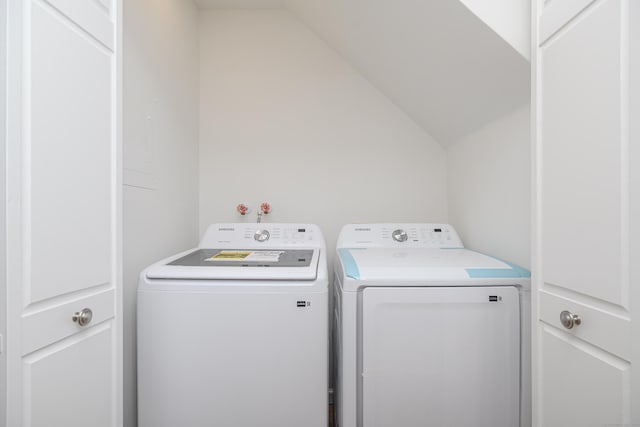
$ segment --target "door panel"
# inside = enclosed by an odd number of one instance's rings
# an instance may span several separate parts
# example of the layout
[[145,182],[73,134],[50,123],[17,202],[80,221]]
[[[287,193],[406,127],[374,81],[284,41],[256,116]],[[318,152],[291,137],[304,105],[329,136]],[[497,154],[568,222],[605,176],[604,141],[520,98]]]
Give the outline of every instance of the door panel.
[[36,2],[32,7],[29,31],[31,35],[29,66],[30,139],[25,138],[24,149],[30,158],[26,166],[28,178],[24,184],[24,192],[29,204],[27,228],[30,235],[28,263],[29,278],[25,284],[25,299],[27,304],[94,286],[111,283],[111,223],[112,219],[111,180],[113,173],[111,162],[112,120],[112,54],[53,10]]
[[566,310],[579,315],[581,319],[581,325],[575,327],[570,331],[565,331],[576,337],[586,341],[627,361],[631,361],[631,322],[627,314],[618,315],[579,301],[575,298],[559,296],[546,290],[540,292],[539,298],[540,304],[540,320],[559,329],[564,329],[560,321],[559,313]]
[[89,0],[80,2],[76,0],[44,0],[47,2],[90,35],[98,40],[110,50],[114,51],[115,30],[114,23],[111,17],[108,0]]
[[111,0],[93,0],[96,2],[107,11],[111,11],[112,6],[111,5]]
[[[122,375],[120,206],[121,190],[119,116],[119,19],[120,0],[112,1],[110,10],[98,1],[44,0],[8,0],[8,45],[7,90],[9,99],[7,182],[7,334],[6,339],[7,371],[7,401],[6,426],[64,427],[77,424],[101,427],[116,427],[122,424]],[[92,320],[82,327],[72,315],[86,308],[92,311]]]
[[[26,397],[24,427],[74,426],[79,424],[94,427],[110,427],[114,425],[114,397],[111,391],[113,387],[113,351],[116,335],[113,328],[113,322],[107,322],[54,345],[38,350],[24,358],[23,378]],[[96,354],[110,355],[112,357],[90,357]],[[67,375],[72,367],[75,375]]]
[[542,358],[540,362],[542,375],[541,404],[544,409],[541,425],[547,427],[596,427],[629,425],[629,402],[626,398],[629,381],[630,369],[629,363],[576,338],[551,327],[543,327],[541,339]]
[[586,12],[567,30],[550,41],[541,49],[542,83],[541,99],[542,117],[542,261],[544,282],[596,298],[623,307],[628,307],[628,284],[624,270],[628,255],[624,243],[628,227],[622,213],[627,201],[626,187],[621,185],[625,177],[626,169],[623,160],[627,154],[627,144],[623,138],[621,93],[624,88],[621,57],[621,0],[606,0]]
[[47,304],[45,308],[23,313],[22,328],[22,354],[29,354],[37,349],[48,345],[79,332],[84,328],[71,320],[74,313],[90,307],[93,316],[90,325],[96,325],[114,317],[114,303],[116,296],[115,289],[109,289],[96,293],[92,292],[88,295],[82,295],[72,299],[66,298],[57,304]]
[[545,0],[543,9],[540,15],[540,41],[543,42],[545,41],[588,6],[596,0]]
[[[637,230],[638,215],[630,214],[630,206],[637,202],[637,192],[631,190],[630,173],[638,164],[630,161],[630,124],[637,120],[630,115],[630,89],[638,77],[630,72],[629,65],[640,51],[631,47],[630,28],[640,25],[640,15],[630,16],[630,5],[636,0],[537,0],[535,6],[539,25],[534,34],[538,47],[534,56],[536,164],[535,171],[536,194],[534,242],[534,283],[537,289],[534,304],[538,322],[534,358],[534,418],[540,427],[637,425],[640,421],[633,412],[632,396],[640,385],[633,382],[631,362],[638,359],[633,314],[638,307],[633,264],[637,264],[631,255],[632,242],[640,240]],[[562,325],[559,315],[564,311],[579,316],[581,323]],[[549,20],[555,20],[551,31]]]
[[362,372],[363,426],[368,427],[414,427],[423,426],[513,427],[519,424],[520,356],[520,318],[518,289],[512,287],[466,288],[366,288],[362,293]]

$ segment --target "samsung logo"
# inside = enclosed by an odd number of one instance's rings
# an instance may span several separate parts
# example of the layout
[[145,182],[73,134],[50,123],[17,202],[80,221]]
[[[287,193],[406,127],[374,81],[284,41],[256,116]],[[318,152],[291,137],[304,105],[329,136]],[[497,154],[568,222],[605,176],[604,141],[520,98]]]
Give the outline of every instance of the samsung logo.
[[355,228],[354,231],[371,231],[371,228]]
[[235,231],[235,229],[233,228],[227,228],[221,227],[220,226],[219,231]]

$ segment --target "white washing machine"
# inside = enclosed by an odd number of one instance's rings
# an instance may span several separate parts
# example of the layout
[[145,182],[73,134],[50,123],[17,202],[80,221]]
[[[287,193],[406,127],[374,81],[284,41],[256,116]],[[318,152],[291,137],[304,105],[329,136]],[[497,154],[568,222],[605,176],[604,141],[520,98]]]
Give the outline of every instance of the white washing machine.
[[530,386],[530,273],[520,267],[464,248],[454,228],[446,224],[361,224],[344,226],[338,239],[334,289],[335,316],[333,333],[336,377],[336,422],[339,427],[509,427],[531,426]]
[[328,359],[328,282],[325,243],[319,227],[307,224],[255,224],[216,224],[209,226],[198,248],[181,253],[152,265],[141,273],[138,291],[138,407],[140,427],[248,427],[252,426],[271,427],[327,427]]

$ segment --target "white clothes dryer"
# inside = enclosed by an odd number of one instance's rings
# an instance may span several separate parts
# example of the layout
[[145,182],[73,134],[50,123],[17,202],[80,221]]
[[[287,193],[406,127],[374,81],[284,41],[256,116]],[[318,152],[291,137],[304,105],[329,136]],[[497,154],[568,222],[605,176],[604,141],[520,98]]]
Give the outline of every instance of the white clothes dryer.
[[344,226],[338,239],[335,267],[333,336],[335,360],[336,424],[340,427],[501,427],[531,426],[530,386],[530,275],[527,270],[501,260],[465,249],[454,228],[446,224],[353,224]]
[[138,407],[140,427],[207,427],[214,426],[327,427],[328,359],[328,282],[325,243],[320,230],[314,224],[216,224],[209,226],[198,247],[153,264],[141,273],[138,291]]

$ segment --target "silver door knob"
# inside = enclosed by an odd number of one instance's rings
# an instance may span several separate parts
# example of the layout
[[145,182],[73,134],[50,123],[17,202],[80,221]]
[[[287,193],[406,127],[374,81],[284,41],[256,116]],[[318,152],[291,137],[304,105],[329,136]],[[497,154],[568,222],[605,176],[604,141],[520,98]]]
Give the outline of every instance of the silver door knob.
[[89,308],[85,308],[80,311],[75,313],[72,317],[73,322],[77,322],[79,326],[84,326],[90,323],[92,319],[92,312]]
[[581,318],[579,315],[571,313],[570,311],[565,310],[560,313],[560,321],[566,329],[571,329],[575,326],[581,325]]

